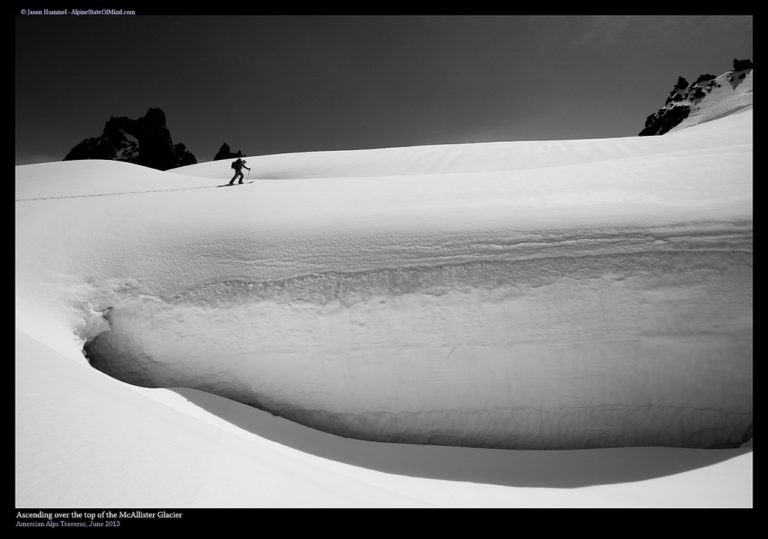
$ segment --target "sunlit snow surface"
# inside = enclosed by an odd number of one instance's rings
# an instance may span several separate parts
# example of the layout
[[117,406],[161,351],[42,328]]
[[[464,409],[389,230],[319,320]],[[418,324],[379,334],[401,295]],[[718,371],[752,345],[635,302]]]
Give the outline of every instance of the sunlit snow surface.
[[[320,430],[361,439],[496,448],[569,449],[626,446],[737,447],[752,435],[752,112],[748,110],[660,137],[455,145],[249,157],[255,184],[218,188],[231,174],[226,160],[161,172],[116,162],[86,161],[17,166],[17,327],[25,336],[84,365],[83,344],[94,366],[118,378],[141,386],[197,388],[246,403]],[[40,405],[25,405],[16,449],[35,451],[23,427],[42,421]],[[21,493],[35,500],[34,472],[21,457]],[[103,376],[104,390],[116,381]],[[25,368],[23,348],[16,361]]]

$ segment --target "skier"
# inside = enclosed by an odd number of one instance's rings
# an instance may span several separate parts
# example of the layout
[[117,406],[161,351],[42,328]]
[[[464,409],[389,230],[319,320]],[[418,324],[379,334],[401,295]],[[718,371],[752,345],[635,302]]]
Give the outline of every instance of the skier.
[[240,178],[238,183],[242,185],[244,176],[242,172],[242,168],[245,168],[250,171],[251,169],[246,166],[246,161],[242,159],[238,158],[233,162],[231,166],[236,172],[229,184],[230,185],[234,184],[235,179]]

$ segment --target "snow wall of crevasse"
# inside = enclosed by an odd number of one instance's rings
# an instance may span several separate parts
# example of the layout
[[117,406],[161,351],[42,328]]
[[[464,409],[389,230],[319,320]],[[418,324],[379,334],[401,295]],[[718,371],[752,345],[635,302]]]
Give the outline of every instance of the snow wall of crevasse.
[[438,262],[354,272],[327,271],[276,281],[221,280],[205,283],[169,297],[125,293],[115,298],[106,317],[111,328],[86,344],[87,354],[93,366],[128,383],[152,387],[193,387],[244,402],[306,425],[343,436],[380,441],[524,449],[557,449],[626,446],[736,447],[750,437],[752,426],[752,277],[751,226],[666,239],[652,236],[629,247],[584,248],[568,242],[529,251],[528,256],[442,264]]

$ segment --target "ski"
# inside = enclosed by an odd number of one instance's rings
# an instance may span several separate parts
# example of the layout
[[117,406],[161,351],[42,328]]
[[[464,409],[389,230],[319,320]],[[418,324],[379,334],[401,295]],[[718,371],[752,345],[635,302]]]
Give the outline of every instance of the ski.
[[229,183],[216,186],[217,187],[223,187],[239,185],[243,185],[247,184],[254,183],[255,180],[250,180],[252,181],[243,182],[242,184],[238,183],[230,184]]

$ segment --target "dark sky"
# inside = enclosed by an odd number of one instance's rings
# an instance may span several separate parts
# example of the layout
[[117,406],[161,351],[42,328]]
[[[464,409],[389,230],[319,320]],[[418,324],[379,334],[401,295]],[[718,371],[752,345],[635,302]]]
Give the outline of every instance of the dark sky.
[[692,81],[701,73],[719,74],[731,68],[733,58],[752,58],[752,16],[412,16],[207,16],[138,16],[132,17],[17,16],[15,30],[16,164],[59,160],[83,138],[99,135],[109,116],[140,117],[151,107],[163,108],[174,142],[183,142],[199,161],[209,161],[224,141],[250,155],[310,151],[489,141],[619,137],[637,135],[648,115],[660,108],[680,74]]

